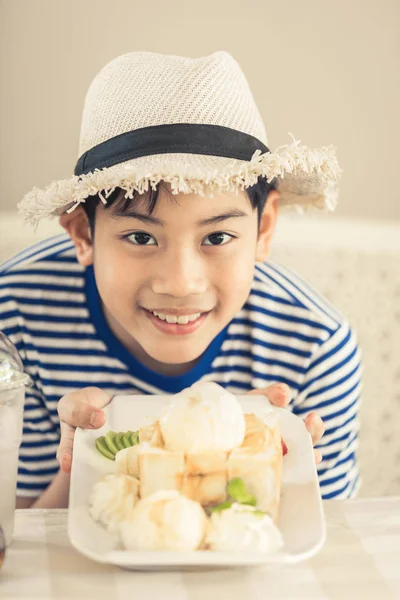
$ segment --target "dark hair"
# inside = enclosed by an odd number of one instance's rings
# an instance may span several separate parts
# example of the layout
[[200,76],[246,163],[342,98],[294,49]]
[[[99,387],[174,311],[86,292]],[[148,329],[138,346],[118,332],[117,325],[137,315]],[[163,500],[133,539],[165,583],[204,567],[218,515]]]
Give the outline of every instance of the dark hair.
[[[250,201],[253,209],[257,209],[258,215],[258,224],[260,224],[261,216],[269,194],[273,190],[277,189],[278,185],[276,178],[268,183],[265,177],[260,176],[256,184],[246,189]],[[95,217],[96,208],[101,200],[98,194],[88,198],[82,205],[88,218],[92,239],[94,235]],[[132,201],[139,195],[135,191],[132,198],[125,198],[122,189],[118,187],[106,199],[107,203],[105,206],[106,210],[117,201],[121,203],[121,211],[124,212]],[[148,192],[145,197],[147,205],[148,213],[152,214],[158,201],[159,185],[157,188]]]

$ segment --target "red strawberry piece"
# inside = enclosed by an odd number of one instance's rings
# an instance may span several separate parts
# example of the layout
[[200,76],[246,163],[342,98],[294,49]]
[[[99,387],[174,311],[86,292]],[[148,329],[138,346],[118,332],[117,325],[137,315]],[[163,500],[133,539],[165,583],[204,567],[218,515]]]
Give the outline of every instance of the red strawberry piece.
[[288,449],[286,444],[282,438],[281,439],[282,453],[284,457],[288,452]]

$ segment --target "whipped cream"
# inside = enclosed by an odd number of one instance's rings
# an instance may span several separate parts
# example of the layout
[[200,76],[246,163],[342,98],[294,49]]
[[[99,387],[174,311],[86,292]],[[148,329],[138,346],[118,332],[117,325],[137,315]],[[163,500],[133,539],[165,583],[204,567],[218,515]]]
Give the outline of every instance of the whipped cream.
[[149,496],[140,500],[130,514],[129,518],[120,524],[120,531],[123,544],[126,549],[131,550],[194,550],[198,548],[205,536],[207,521],[206,515],[200,504],[187,498],[174,490],[165,490],[156,492]]
[[223,451],[229,451],[243,443],[245,432],[245,421],[243,411],[235,396],[214,382],[198,382],[174,396],[170,404],[163,411],[160,420],[160,426],[166,449],[173,451],[193,452],[218,450]]
[[221,511],[212,513],[209,524],[209,528],[206,539],[206,543],[212,550],[219,551],[250,551],[268,553],[276,553],[283,545],[282,536],[269,515],[263,515],[253,507],[239,504],[233,504],[232,507]]
[[129,475],[121,474],[107,474],[94,484],[90,497],[90,505],[89,512],[94,519],[101,522],[112,533],[117,532],[119,523],[129,515],[138,500],[139,490],[139,480]]

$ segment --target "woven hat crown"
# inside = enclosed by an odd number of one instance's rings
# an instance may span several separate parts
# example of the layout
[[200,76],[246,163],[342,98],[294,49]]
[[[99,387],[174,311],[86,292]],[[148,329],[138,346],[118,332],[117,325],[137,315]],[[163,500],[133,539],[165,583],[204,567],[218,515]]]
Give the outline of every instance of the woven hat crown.
[[191,193],[200,196],[207,194],[237,192],[253,186],[262,178],[279,183],[279,206],[291,206],[299,210],[314,207],[333,210],[336,204],[341,171],[333,146],[311,149],[295,139],[271,152],[263,123],[247,81],[238,63],[226,52],[217,52],[209,56],[194,59],[147,52],[133,52],[119,57],[107,64],[91,83],[84,104],[78,157],[73,176],[51,182],[44,190],[34,187],[18,205],[23,218],[36,226],[41,218],[73,210],[96,194],[105,204],[109,195],[117,188],[124,189],[126,198],[133,198],[134,193],[145,194],[162,182],[169,184],[172,194]]
[[87,93],[83,113],[79,149],[80,156],[98,144],[123,133],[151,126],[181,123],[219,125],[249,134],[267,145],[265,128],[247,81],[240,67],[230,54],[221,51],[208,56],[196,59],[145,52],[135,52],[123,55],[107,64],[94,79]]

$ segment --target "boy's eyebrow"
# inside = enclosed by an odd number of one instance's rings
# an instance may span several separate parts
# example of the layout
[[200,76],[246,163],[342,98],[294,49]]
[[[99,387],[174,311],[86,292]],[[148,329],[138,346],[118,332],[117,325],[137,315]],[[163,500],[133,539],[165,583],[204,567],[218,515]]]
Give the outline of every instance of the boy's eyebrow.
[[[235,209],[204,219],[197,221],[197,225],[201,226],[205,226],[214,224],[232,218],[250,216],[245,212],[238,209]],[[150,215],[138,212],[131,210],[127,211],[119,210],[118,209],[113,213],[113,217],[127,217],[134,218],[146,223],[149,223],[160,226],[164,226],[165,222]]]
[[116,209],[113,213],[112,217],[127,217],[134,218],[146,223],[150,223],[156,225],[163,226],[165,222],[150,215],[137,212],[132,210],[126,211]]
[[238,209],[234,209],[218,215],[217,215],[198,221],[197,224],[201,226],[211,225],[232,218],[250,216],[245,212]]

